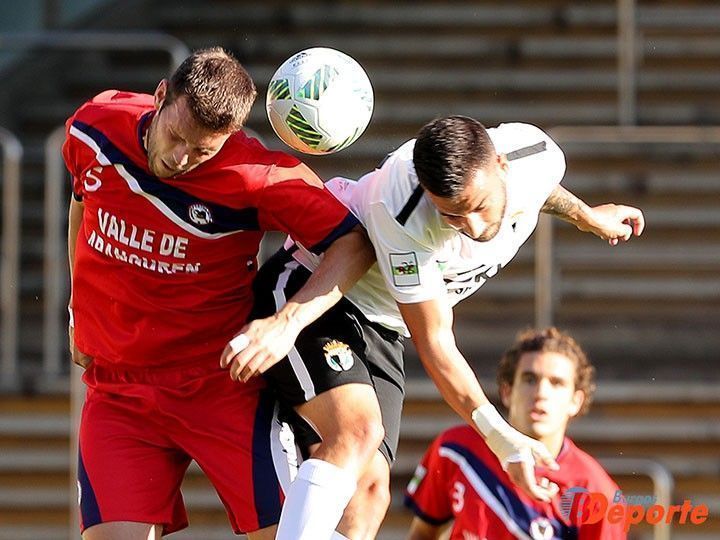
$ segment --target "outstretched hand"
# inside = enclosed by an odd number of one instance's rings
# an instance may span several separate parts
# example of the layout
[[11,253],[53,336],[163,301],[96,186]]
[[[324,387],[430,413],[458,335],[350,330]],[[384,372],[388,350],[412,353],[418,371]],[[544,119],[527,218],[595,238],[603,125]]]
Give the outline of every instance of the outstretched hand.
[[554,470],[559,467],[545,446],[539,441],[523,436],[527,440],[521,441],[526,445],[518,455],[509,458],[503,466],[511,480],[528,495],[537,501],[549,502],[559,492],[559,486],[543,477],[539,483],[536,479],[534,468],[535,463]]
[[473,422],[485,439],[488,446],[497,457],[513,482],[529,496],[538,501],[548,502],[558,493],[558,486],[546,479],[539,483],[536,480],[534,469],[535,463],[553,470],[558,470],[559,466],[545,445],[539,441],[522,434],[505,421],[489,402],[473,410],[471,415]]
[[621,241],[626,242],[633,236],[640,236],[645,226],[644,216],[641,210],[634,207],[610,203],[597,206],[591,208],[591,219],[585,224],[577,226],[583,231],[590,232],[607,241],[611,246],[615,246]]
[[246,382],[252,378],[263,373],[288,355],[294,344],[300,330],[288,320],[274,315],[268,318],[255,320],[244,326],[241,330],[226,346],[221,355],[220,364],[222,368],[229,368],[231,378],[236,381]]

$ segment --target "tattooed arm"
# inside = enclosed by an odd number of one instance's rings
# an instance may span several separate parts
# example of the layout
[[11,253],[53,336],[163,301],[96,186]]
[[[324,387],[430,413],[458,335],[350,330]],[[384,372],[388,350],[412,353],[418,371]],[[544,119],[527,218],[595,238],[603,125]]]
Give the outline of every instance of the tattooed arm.
[[612,203],[591,207],[563,187],[558,185],[550,195],[542,207],[541,212],[555,216],[574,225],[581,231],[590,232],[614,245],[620,242],[629,240],[632,235],[639,236],[644,228],[644,217],[641,210],[630,206],[618,205]]

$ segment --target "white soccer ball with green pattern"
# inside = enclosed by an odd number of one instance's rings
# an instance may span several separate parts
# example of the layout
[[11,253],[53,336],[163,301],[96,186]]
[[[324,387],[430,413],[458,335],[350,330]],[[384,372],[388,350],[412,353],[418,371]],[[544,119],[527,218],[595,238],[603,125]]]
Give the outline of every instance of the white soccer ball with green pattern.
[[269,83],[266,101],[266,108],[271,125],[278,136],[289,146],[301,152],[311,154],[330,154],[346,148],[360,137],[369,123],[373,109],[373,90],[367,74],[353,58],[337,50],[319,47],[305,50],[293,55],[279,67]]

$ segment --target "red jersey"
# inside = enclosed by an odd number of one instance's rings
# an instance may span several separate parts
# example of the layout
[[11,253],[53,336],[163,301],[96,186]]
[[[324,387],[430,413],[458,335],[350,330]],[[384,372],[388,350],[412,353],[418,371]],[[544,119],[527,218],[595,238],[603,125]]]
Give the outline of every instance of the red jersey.
[[252,303],[251,283],[256,273],[258,247],[264,231],[282,231],[318,252],[358,223],[351,213],[326,190],[321,180],[294,156],[272,151],[240,132],[231,136],[217,155],[184,175],[161,180],[150,172],[142,139],[154,111],[152,96],[110,90],[82,105],[66,123],[67,133],[62,155],[73,178],[73,196],[84,203],[83,221],[77,239],[73,277],[73,296],[76,344],[82,352],[109,363],[147,367],[184,365],[200,362],[216,363],[226,342],[244,325]]
[[565,516],[572,514],[563,510],[562,494],[571,488],[584,488],[592,492],[604,493],[612,500],[618,487],[596,460],[576,446],[569,438],[565,438],[562,449],[556,460],[560,467],[558,472],[538,467],[536,471],[559,486],[559,493],[549,504],[532,500],[514,485],[496,457],[478,433],[468,425],[452,428],[440,434],[427,451],[407,489],[405,503],[423,520],[434,525],[440,525],[454,519],[450,540],[542,540],[565,539],[594,540],[621,540],[627,538],[621,523],[612,525],[605,518],[592,525],[579,525],[577,516],[569,520]]

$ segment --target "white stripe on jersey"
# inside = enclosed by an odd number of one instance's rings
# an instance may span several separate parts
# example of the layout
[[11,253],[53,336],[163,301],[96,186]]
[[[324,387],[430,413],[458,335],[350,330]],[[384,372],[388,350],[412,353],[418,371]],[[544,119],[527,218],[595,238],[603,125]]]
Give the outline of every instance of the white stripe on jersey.
[[208,233],[197,228],[186,222],[181,219],[157,197],[143,191],[138,182],[121,164],[112,164],[108,158],[103,154],[100,148],[92,138],[75,127],[71,125],[70,130],[70,134],[84,143],[94,151],[98,162],[104,166],[113,165],[117,172],[126,182],[132,192],[145,198],[151,203],[166,217],[171,221],[189,233],[201,238],[210,239],[215,239],[238,233],[244,231],[234,231],[219,233]]
[[[303,391],[305,400],[308,401],[316,396],[314,385],[307,368],[294,345],[288,354],[288,358],[298,381]],[[276,311],[278,311],[285,305],[287,301],[284,290],[291,274],[299,265],[298,261],[293,261],[286,263],[285,270],[280,275],[273,293],[276,305]]]
[[475,491],[504,524],[510,533],[520,540],[532,540],[512,519],[501,502],[495,496],[482,480],[477,473],[462,455],[447,447],[441,446],[439,450],[439,455],[448,459],[455,463],[460,469]]
[[81,131],[76,128],[75,126],[71,126],[69,130],[70,134],[74,136],[91,148],[96,154],[96,158],[101,165],[106,166],[112,165],[107,157],[103,154],[100,148],[93,139]]

